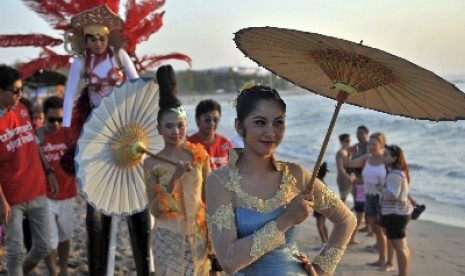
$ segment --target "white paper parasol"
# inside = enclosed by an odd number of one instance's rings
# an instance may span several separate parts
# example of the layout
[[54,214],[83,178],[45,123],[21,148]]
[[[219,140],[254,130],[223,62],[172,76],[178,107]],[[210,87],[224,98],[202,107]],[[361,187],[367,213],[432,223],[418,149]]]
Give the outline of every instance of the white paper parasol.
[[87,202],[101,212],[107,215],[118,214],[131,214],[139,212],[147,207],[147,203],[142,162],[144,150],[153,154],[164,148],[163,138],[157,132],[157,123],[158,101],[159,97],[158,86],[153,79],[138,79],[131,81],[124,82],[121,86],[115,87],[108,97],[104,98],[98,108],[94,109],[84,126],[78,142],[75,159],[77,171],[77,178]]

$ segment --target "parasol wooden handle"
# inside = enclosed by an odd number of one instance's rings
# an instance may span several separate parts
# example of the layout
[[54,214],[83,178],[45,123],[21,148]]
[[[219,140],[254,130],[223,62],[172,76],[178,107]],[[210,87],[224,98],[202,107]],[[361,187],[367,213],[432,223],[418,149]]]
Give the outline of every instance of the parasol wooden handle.
[[146,150],[147,149],[140,148],[140,151],[154,158],[165,162],[176,166],[178,164],[175,162],[165,158],[152,153]]
[[347,93],[343,91],[339,91],[339,93],[337,99],[338,99],[335,110],[334,112],[329,126],[321,149],[316,162],[315,165],[310,181],[304,193],[308,193],[313,194],[314,188],[314,182],[318,173],[325,152],[332,132],[337,118],[342,105],[345,101],[347,99],[348,95]]

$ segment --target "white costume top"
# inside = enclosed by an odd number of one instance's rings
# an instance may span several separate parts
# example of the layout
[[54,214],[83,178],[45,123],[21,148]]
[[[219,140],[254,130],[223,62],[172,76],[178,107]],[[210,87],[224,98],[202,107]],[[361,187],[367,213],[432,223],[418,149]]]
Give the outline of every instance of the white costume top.
[[[78,93],[77,92],[80,80],[84,75],[84,57],[78,57],[80,58],[75,58],[71,66],[66,86],[64,101],[64,108],[63,127],[70,127],[74,102]],[[106,59],[98,64],[93,68],[89,66],[91,72],[90,73],[97,77],[93,79],[91,77],[87,80],[88,84],[100,79],[107,79],[109,72],[113,69],[118,69],[118,63],[114,55],[110,59],[108,55]],[[135,79],[139,77],[134,65],[126,51],[121,49],[114,54],[119,54],[122,65],[125,73],[125,79]],[[99,91],[94,91],[89,88],[89,95],[92,105],[95,107],[99,105],[103,97],[109,94],[113,86],[106,85],[102,85],[102,89]],[[92,56],[89,64],[93,64],[94,56]]]

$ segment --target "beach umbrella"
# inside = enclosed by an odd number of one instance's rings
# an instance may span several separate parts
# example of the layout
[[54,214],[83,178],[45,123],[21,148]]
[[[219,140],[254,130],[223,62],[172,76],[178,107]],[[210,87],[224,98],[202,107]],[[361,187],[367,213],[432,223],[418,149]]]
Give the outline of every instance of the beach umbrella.
[[39,87],[61,85],[65,85],[67,78],[65,75],[57,71],[49,70],[40,70],[36,72],[31,76],[23,81],[23,84],[33,89],[35,89]]
[[120,86],[115,87],[108,97],[104,98],[99,107],[95,108],[86,122],[78,140],[75,159],[76,167],[76,175],[84,196],[89,204],[99,211],[107,215],[133,214],[144,210],[147,206],[142,159],[145,153],[159,159],[155,154],[163,148],[164,142],[156,129],[157,123],[158,101],[159,97],[158,86],[152,79],[139,79],[131,81],[127,81]]
[[337,101],[336,107],[314,168],[314,172],[308,187],[308,192],[313,192],[313,184],[320,165],[341,106],[345,103],[367,108],[386,113],[416,119],[438,121],[453,121],[465,119],[465,94],[453,85],[430,71],[420,67],[406,60],[381,50],[345,40],[318,34],[289,29],[270,27],[251,27],[237,31],[234,40],[238,48],[248,57],[264,68],[302,88]]

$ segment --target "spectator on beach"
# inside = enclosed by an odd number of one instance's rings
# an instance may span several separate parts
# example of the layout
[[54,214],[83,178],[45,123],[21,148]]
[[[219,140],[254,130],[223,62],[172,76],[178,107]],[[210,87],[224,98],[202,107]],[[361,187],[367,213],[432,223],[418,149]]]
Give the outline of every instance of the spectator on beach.
[[207,99],[198,103],[195,110],[195,116],[198,132],[188,137],[187,141],[194,143],[199,143],[203,145],[210,157],[210,163],[212,170],[227,165],[229,150],[233,145],[229,139],[217,133],[217,131],[221,117],[221,105],[213,99]]
[[338,186],[341,200],[345,203],[348,195],[352,193],[352,182],[354,178],[353,174],[347,172],[344,165],[350,157],[350,151],[349,153],[350,145],[350,134],[346,133],[339,135],[339,140],[342,147],[337,151],[336,155],[337,177],[336,181]]
[[[357,127],[356,135],[358,142],[350,148],[351,159],[355,159],[366,154],[368,146],[368,137],[369,131],[367,127],[363,125]],[[353,191],[354,202],[357,195],[355,192],[356,185],[363,185],[362,168],[346,168],[346,172],[356,175],[352,182],[353,184],[352,193]],[[373,235],[371,227],[367,224],[365,218],[365,227],[359,231],[368,231],[367,235]],[[363,212],[360,217],[363,219],[357,220],[358,226],[357,231],[361,226],[364,216],[364,210]],[[359,188],[359,193],[365,190]],[[358,202],[365,202],[364,198],[363,201]],[[362,197],[365,197],[364,193]],[[362,208],[364,209],[364,204]]]
[[[382,191],[381,210],[381,224],[385,231],[389,244],[393,247],[396,254],[399,272],[399,276],[409,276],[410,253],[406,236],[406,227],[410,219],[410,216],[413,211],[413,206],[409,198],[409,186],[410,180],[409,167],[407,163],[403,152],[401,148],[395,145],[389,145],[385,147],[384,156],[384,161],[388,171],[385,185],[377,187]],[[382,269],[385,271],[393,271],[393,254],[388,254],[388,258],[386,264]]]
[[58,194],[53,195],[47,190],[47,198],[49,209],[50,230],[52,251],[46,258],[46,262],[50,275],[57,275],[57,264],[59,271],[59,275],[68,275],[68,262],[70,247],[70,241],[74,227],[74,216],[73,205],[74,199],[77,194],[77,190],[75,177],[68,174],[63,170],[60,164],[60,159],[68,146],[66,142],[66,130],[62,127],[63,117],[63,99],[55,96],[46,99],[43,105],[43,109],[45,116],[45,122],[44,126],[37,129],[36,132],[46,159],[55,171],[58,183],[59,190]]
[[386,237],[382,228],[375,220],[377,214],[379,210],[380,198],[380,193],[376,186],[379,185],[384,185],[386,178],[386,169],[383,156],[386,143],[386,136],[382,133],[375,133],[370,136],[368,144],[368,154],[362,156],[356,159],[349,160],[346,167],[355,168],[362,168],[362,175],[364,184],[365,198],[365,211],[366,223],[371,226],[371,228],[375,234],[378,253],[379,253],[379,260],[368,265],[383,267],[386,265],[387,254]]
[[[194,143],[199,143],[203,145],[209,155],[211,169],[214,170],[220,167],[227,165],[229,151],[233,146],[232,142],[227,138],[217,133],[217,131],[221,117],[221,105],[216,101],[212,99],[207,99],[198,103],[195,110],[195,116],[198,132],[188,137],[187,141]],[[220,275],[216,272],[222,271],[221,266],[216,258],[212,257],[212,270],[209,276]]]
[[[48,208],[46,198],[46,187],[48,182],[51,193],[56,194],[57,190],[55,174],[52,168],[44,158],[37,142],[27,108],[18,101],[22,95],[22,82],[20,74],[17,70],[9,66],[1,65],[0,70],[0,224],[5,224],[7,236],[6,240],[7,254],[7,266],[9,275],[26,275],[35,268],[39,261],[49,254],[51,250],[49,232],[49,223]],[[32,247],[25,258],[22,221],[25,214],[29,219],[32,231]]]
[[[363,182],[361,186],[359,182],[355,182],[360,185],[353,184],[356,177],[354,172],[350,173],[348,172],[351,171],[346,169],[345,165],[351,157],[350,143],[351,141],[350,134],[345,133],[340,135],[339,134],[339,139],[341,147],[336,154],[336,164],[338,173],[337,176],[337,184],[339,189],[341,200],[345,202],[348,195],[351,194],[354,196],[354,209],[356,213],[357,219],[357,227],[356,227],[349,243],[350,244],[359,244],[355,239],[356,234],[363,218],[364,211],[363,210],[363,205],[360,209],[360,200],[357,202],[355,197],[358,195],[353,190],[358,187],[360,193],[360,187],[363,187]],[[362,193],[364,203],[364,192],[363,195]],[[361,191],[363,192],[363,188]]]
[[[147,196],[151,213],[156,217],[156,223],[152,233],[155,261],[156,275],[190,276],[199,275],[208,275],[211,267],[208,255],[209,250],[204,199],[204,183],[207,176],[210,172],[210,159],[207,152],[201,144],[195,144],[185,140],[187,129],[187,123],[186,112],[176,96],[175,75],[171,66],[167,65],[159,68],[156,75],[160,88],[159,108],[157,119],[158,124],[157,128],[165,143],[164,148],[156,155],[160,158],[148,157],[144,162],[144,171]],[[170,159],[175,165],[165,161]]]
[[32,121],[34,112],[35,107],[33,103],[27,98],[23,97],[21,97],[19,101],[21,103],[27,108],[29,116],[31,119]]
[[31,119],[34,130],[38,129],[37,128],[42,126],[44,122],[44,114],[41,106],[37,106],[33,104],[30,100],[24,97],[23,96],[20,100],[21,103],[28,109],[29,115]]
[[32,121],[34,129],[38,129],[36,128],[41,127],[44,125],[44,121],[45,115],[43,110],[42,107],[38,106],[35,106],[33,109]]
[[356,244],[360,243],[356,240],[356,238],[358,231],[358,230],[361,226],[365,212],[364,210],[365,202],[365,194],[364,185],[362,181],[356,181],[353,186],[355,191],[354,206],[354,210],[356,214],[357,222],[357,226],[354,231],[353,233],[349,244]]
[[[237,118],[235,128],[244,139],[244,149],[233,151],[229,158],[228,166],[222,167],[210,173],[207,180],[206,193],[207,197],[208,227],[216,254],[226,273],[242,275],[309,275],[332,275],[343,254],[356,223],[353,215],[340,199],[319,180],[315,179],[314,194],[304,193],[312,174],[300,165],[275,159],[275,153],[284,136],[286,105],[277,91],[269,86],[247,83],[238,94],[236,104]],[[304,221],[311,213],[313,209],[325,215],[335,226],[326,244],[314,258],[307,271],[302,264],[303,260],[299,259],[294,227]]]

